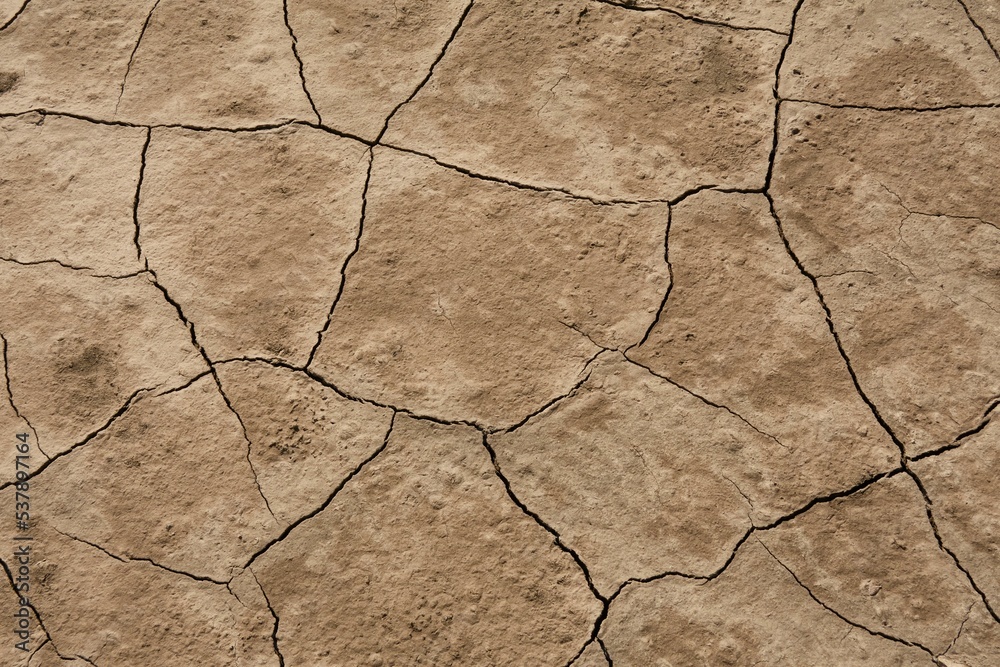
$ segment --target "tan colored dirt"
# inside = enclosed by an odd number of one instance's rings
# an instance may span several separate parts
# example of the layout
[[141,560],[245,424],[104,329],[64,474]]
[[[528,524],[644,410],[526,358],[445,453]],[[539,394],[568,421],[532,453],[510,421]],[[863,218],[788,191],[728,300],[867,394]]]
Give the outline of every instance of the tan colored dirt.
[[997,667],[1000,663],[1000,124],[1000,4],[992,0],[334,0],[0,0],[0,518],[0,667]]

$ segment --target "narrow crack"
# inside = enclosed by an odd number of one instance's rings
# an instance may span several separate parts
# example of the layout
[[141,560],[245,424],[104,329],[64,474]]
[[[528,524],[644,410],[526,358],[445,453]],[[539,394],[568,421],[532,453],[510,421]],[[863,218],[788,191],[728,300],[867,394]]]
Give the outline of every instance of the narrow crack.
[[24,12],[31,0],[25,0],[20,7],[8,21],[3,24],[0,28],[0,32],[7,30],[21,15]]
[[744,26],[684,13],[672,8],[656,6],[639,6],[635,4],[635,0],[592,0],[599,3],[632,11],[645,12],[654,12],[667,13],[687,21],[699,24],[741,31],[766,32],[781,36],[787,36],[788,33],[765,27],[749,26]]
[[406,99],[398,104],[390,113],[387,117],[380,132],[376,138],[375,143],[380,143],[383,137],[388,130],[391,121],[401,108],[413,100],[431,78],[436,68],[444,57],[448,49],[456,37],[466,18],[469,14],[476,0],[470,0],[463,11],[458,21],[445,42],[437,56],[430,66],[427,73]]
[[283,0],[283,10],[284,22],[291,39],[291,46],[293,54],[298,66],[298,71],[302,89],[309,103],[311,108],[317,119],[317,123],[322,125],[322,118],[312,96],[309,91],[304,72],[304,63],[298,51],[298,41],[289,19],[288,0]]
[[114,114],[116,116],[123,96],[129,74],[135,57],[155,10],[161,0],[155,0],[144,22],[128,61],[126,71],[123,77],[115,107]]
[[272,638],[273,649],[279,661],[279,667],[284,667],[285,663],[284,658],[279,648],[278,636],[280,620],[265,590],[252,569],[248,569],[258,586],[264,599],[270,613],[274,621],[274,624],[271,638]]
[[398,413],[394,412],[388,429],[380,446],[357,466],[337,485],[324,502],[310,512],[291,523],[275,538],[268,542],[252,555],[243,568],[248,570],[258,558],[264,554],[271,548],[285,539],[295,528],[324,511],[328,507],[347,484],[359,474],[387,448],[390,436],[393,430],[396,417]]
[[142,269],[126,274],[106,274],[94,273],[95,270],[89,267],[72,265],[56,259],[30,260],[20,260],[10,257],[4,257],[0,256],[0,261],[14,264],[26,267],[38,267],[53,264],[65,269],[82,272],[88,277],[97,278],[121,280],[135,277],[145,274],[146,270]]
[[926,653],[937,663],[935,654],[927,647],[919,643],[909,641],[878,630],[873,630],[862,624],[851,620],[828,605],[812,592],[810,588],[781,560],[774,554],[762,540],[755,538],[774,561],[778,563],[809,596],[813,601],[845,623],[855,628],[862,630],[872,636],[884,639],[913,648],[920,649]]
[[622,354],[626,361],[646,371],[650,374],[672,385],[708,405],[714,408],[724,410],[741,421],[757,433],[771,440],[787,452],[791,449],[775,436],[759,428],[747,419],[727,406],[713,401],[690,389],[670,378],[655,371],[649,367],[633,359],[626,354]]
[[604,605],[609,599],[602,595],[594,584],[588,567],[574,549],[568,546],[557,531],[537,514],[528,508],[515,494],[508,479],[501,470],[495,451],[489,442],[487,432],[481,432],[483,446],[487,450],[496,475],[503,485],[510,500],[525,514],[552,536],[557,547],[571,557],[576,563],[584,575],[587,585],[594,597]]
[[576,395],[580,389],[590,378],[593,371],[590,367],[602,355],[613,350],[602,348],[599,352],[588,360],[580,372],[581,376],[567,392],[553,398],[537,409],[527,415],[520,421],[506,428],[490,429],[478,429],[490,434],[503,433],[510,433],[522,427],[535,418],[544,413],[558,404]]
[[226,586],[227,582],[214,579],[210,577],[197,575],[163,565],[147,557],[125,556],[120,556],[95,543],[74,535],[64,532],[51,525],[52,530],[69,539],[84,544],[100,551],[106,555],[122,563],[138,562],[147,564],[169,573],[185,577],[203,583],[209,583],[222,586]]
[[973,603],[968,609],[963,619],[955,636],[949,644],[949,645],[938,657],[944,656],[952,650],[960,638],[964,630],[966,624],[970,619],[971,615],[976,603]]
[[[213,362],[214,366],[231,363],[264,363],[276,368],[280,368],[303,374],[311,380],[333,391],[342,398],[357,403],[390,410],[405,415],[443,425],[456,426],[468,426],[480,431],[491,430],[475,421],[463,420],[451,420],[415,411],[409,408],[397,406],[350,394],[323,377],[311,368],[296,366],[283,360],[264,357],[232,357]],[[494,431],[503,429],[491,429]]]
[[[616,198],[603,199],[580,194],[564,188],[556,187],[547,187],[514,181],[500,177],[482,174],[461,166],[446,162],[430,154],[414,149],[380,141],[377,145],[394,150],[425,158],[435,163],[439,166],[479,180],[505,185],[517,189],[565,196],[577,200],[600,206],[631,205],[651,203],[672,203],[670,199],[644,199],[632,200]],[[716,189],[714,185],[707,187],[700,187],[698,191],[706,189]],[[683,198],[689,194],[685,193],[678,198]]]
[[1000,102],[988,103],[976,103],[950,104],[921,107],[891,106],[880,106],[844,103],[836,103],[796,98],[780,98],[780,102],[808,104],[837,109],[849,109],[888,112],[930,113],[943,111],[969,109],[991,109],[1000,108]]
[[257,489],[269,513],[276,522],[280,523],[275,515],[263,490],[260,484],[257,472],[251,457],[253,444],[249,436],[244,422],[241,416],[235,408],[225,391],[220,378],[216,370],[215,366],[210,364],[211,368],[209,372],[213,378],[218,391],[221,397],[229,410],[237,420],[240,426],[243,438],[247,445],[245,457],[250,469]]
[[973,16],[964,0],[957,0],[961,6],[971,24],[978,30],[986,44],[988,45],[997,60],[1000,61],[1000,52],[997,47],[991,40],[986,32]]
[[946,452],[957,449],[963,445],[965,440],[981,432],[985,427],[991,423],[993,416],[993,412],[1000,404],[1000,399],[993,401],[985,411],[978,425],[958,435],[953,442],[908,458],[910,462],[923,460],[924,459],[938,456]]
[[667,267],[668,273],[669,283],[655,316],[642,337],[638,342],[626,348],[624,352],[626,353],[635,348],[640,347],[646,343],[653,331],[659,323],[675,284],[675,276],[672,263],[669,258],[669,249],[670,243],[669,238],[672,222],[674,204],[668,204],[667,219],[666,228],[664,234],[664,261]]
[[1000,624],[1000,616],[991,604],[983,589],[977,583],[970,572],[960,561],[956,553],[945,545],[932,510],[933,502],[928,492],[919,477],[914,471],[907,469],[907,474],[912,478],[924,500],[927,517],[940,550],[949,556],[956,566],[965,576],[969,584],[981,599],[988,612],[996,623]]
[[0,342],[2,342],[2,359],[4,367],[5,379],[5,388],[9,404],[16,416],[26,424],[31,431],[34,437],[35,445],[46,460],[50,458],[45,452],[41,446],[37,431],[30,422],[20,411],[15,402],[12,391],[9,367],[8,349],[9,343],[4,335],[0,332]]
[[[30,480],[36,477],[56,461],[86,445],[99,435],[105,431],[133,405],[143,394],[153,392],[155,388],[140,388],[131,394],[124,404],[101,426],[87,435],[82,440],[63,451],[49,457],[46,461],[27,476],[24,481]],[[0,485],[0,491],[12,486],[17,482],[11,481]]]
[[[42,644],[47,642],[52,644],[52,648],[61,659],[68,660],[58,649],[43,621],[41,615],[35,605],[26,597],[27,607],[34,612],[35,618],[46,639]],[[14,576],[6,561],[0,556],[0,565],[5,573],[9,583],[15,595],[19,598],[24,597],[18,589]]]
[[373,148],[368,149],[368,165],[362,193],[361,209],[358,230],[353,247],[345,259],[341,267],[338,289],[327,315],[325,323],[317,334],[317,341],[310,351],[304,368],[308,368],[313,362],[323,339],[325,333],[331,324],[335,309],[344,292],[347,278],[346,273],[350,262],[359,252],[366,219],[368,200],[368,194],[373,170],[374,154]]

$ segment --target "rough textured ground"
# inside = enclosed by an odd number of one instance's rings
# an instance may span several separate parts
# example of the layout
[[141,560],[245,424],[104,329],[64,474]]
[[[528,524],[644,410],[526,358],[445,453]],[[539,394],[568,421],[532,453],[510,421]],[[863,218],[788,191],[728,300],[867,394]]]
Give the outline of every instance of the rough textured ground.
[[[1000,666],[1000,7],[996,0],[323,0],[0,0],[0,342],[6,383],[0,403],[0,565],[0,665],[15,667],[372,667],[387,666],[664,667]],[[29,618],[30,640],[17,647],[17,613]],[[15,524],[16,503],[30,504],[30,520]],[[30,538],[30,565],[14,554]],[[26,439],[30,464],[14,467]]]

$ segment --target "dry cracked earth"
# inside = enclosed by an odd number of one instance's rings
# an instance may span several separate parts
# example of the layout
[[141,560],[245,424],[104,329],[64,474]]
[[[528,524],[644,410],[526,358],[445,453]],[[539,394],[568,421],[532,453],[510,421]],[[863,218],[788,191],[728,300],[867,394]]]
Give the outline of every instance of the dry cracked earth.
[[0,405],[3,526],[0,665],[39,667],[510,665],[567,667],[844,666],[1000,666],[1000,172],[1000,4],[993,0],[371,0],[0,0],[0,326],[7,391]]

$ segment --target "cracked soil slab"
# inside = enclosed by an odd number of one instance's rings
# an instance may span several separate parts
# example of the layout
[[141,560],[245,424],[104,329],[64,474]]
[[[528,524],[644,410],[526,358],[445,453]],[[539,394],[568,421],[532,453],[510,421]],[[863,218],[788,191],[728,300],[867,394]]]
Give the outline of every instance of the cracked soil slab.
[[[494,473],[480,434],[467,427],[447,427],[397,416],[384,455],[355,477],[322,512],[302,525],[251,565],[279,617],[278,645],[293,664],[320,664],[333,655],[365,657],[369,664],[500,665],[565,664],[588,636],[600,607],[571,556],[555,546],[552,536],[525,514],[509,499],[501,481]],[[330,607],[320,611],[306,601],[319,596],[330,601]],[[291,580],[284,575],[290,567],[300,574]],[[502,628],[501,632],[483,632],[487,628]]]
[[998,667],[1000,659],[1000,146],[1000,2],[992,0],[319,0],[0,0],[0,616],[0,667]]
[[761,188],[770,148],[773,73],[782,43],[780,36],[765,32],[748,32],[691,22],[665,12],[637,12],[589,0],[549,3],[484,1],[475,4],[467,19],[468,29],[460,32],[425,87],[391,121],[385,141],[432,154],[443,161],[498,178],[611,199],[672,199],[700,185]]
[[535,192],[473,178],[436,165],[432,160],[381,148],[375,152],[360,250],[347,266],[345,287],[315,358],[315,371],[347,392],[443,419],[472,421],[488,427],[510,426],[570,389],[589,360],[604,346],[618,348],[637,342],[653,317],[670,280],[662,260],[667,204],[602,206],[556,194]]
[[1000,172],[995,129],[1000,110],[987,109],[895,114],[874,111],[829,109],[812,105],[782,104],[774,189],[775,206],[790,244],[807,270],[816,277],[862,387],[912,456],[950,443],[962,433],[978,425],[991,400],[1000,395],[1000,302],[1000,221],[995,213],[1000,202],[993,180]]

